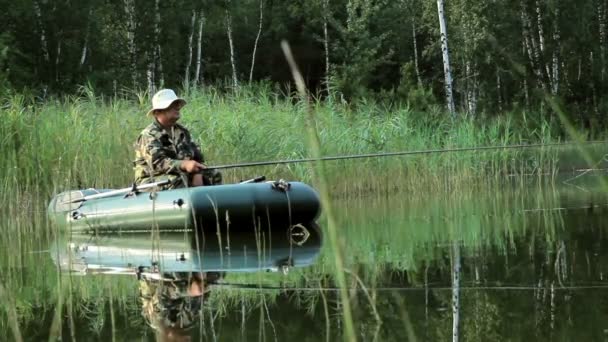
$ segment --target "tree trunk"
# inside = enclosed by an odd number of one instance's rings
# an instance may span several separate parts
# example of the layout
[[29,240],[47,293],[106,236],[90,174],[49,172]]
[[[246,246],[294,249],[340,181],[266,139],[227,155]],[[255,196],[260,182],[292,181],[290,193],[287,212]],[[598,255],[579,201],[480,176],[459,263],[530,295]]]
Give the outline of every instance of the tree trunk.
[[537,43],[535,36],[531,32],[531,21],[526,8],[524,1],[521,1],[521,18],[525,45],[527,50],[531,65],[533,71],[536,76],[538,82],[543,90],[543,91],[547,91],[547,86],[543,75],[543,71],[541,57],[541,53],[539,47],[538,47],[540,43]]
[[416,24],[414,18],[412,18],[412,34],[414,54],[414,61],[415,71],[417,79],[418,84],[421,88],[422,82],[420,70],[419,66],[418,53],[416,34]]
[[259,19],[259,26],[254,45],[252,56],[251,69],[250,68],[249,80],[250,84],[252,82],[253,74],[254,67],[255,63],[256,52],[260,36],[262,31],[263,25],[263,6],[264,0],[260,0],[259,9],[260,14]]
[[606,72],[605,59],[606,32],[606,23],[607,13],[606,4],[605,0],[598,0],[598,12],[599,32],[600,54],[602,68],[601,69],[601,80],[604,81]]
[[538,34],[539,44],[541,54],[545,52],[544,32],[543,28],[542,19],[542,15],[540,1],[536,0],[535,5],[536,3],[536,21]]
[[[154,76],[154,61],[153,57],[148,60],[148,67],[146,72],[147,78],[148,88],[148,92],[151,96],[156,92]],[[148,57],[147,53],[145,57]]]
[[128,51],[130,60],[131,68],[131,72],[132,86],[137,89],[137,70],[135,36],[135,5],[134,0],[124,0],[125,10],[126,15],[127,19],[127,31]]
[[236,66],[234,46],[232,34],[232,20],[230,12],[231,4],[231,0],[226,0],[227,5],[225,13],[226,17],[225,19],[226,21],[227,34],[229,42],[230,54],[230,59],[232,70],[232,78],[234,90],[238,87],[238,83]]
[[61,55],[62,43],[62,38],[63,32],[62,34],[61,30],[57,36],[57,46],[55,60],[55,81],[59,83],[59,72],[60,74],[59,67]]
[[502,91],[501,86],[502,88],[501,82],[500,69],[497,68],[496,71],[496,80],[497,94],[497,98],[498,110],[501,114],[503,110],[502,101]]
[[193,37],[195,29],[196,21],[196,12],[194,9],[192,12],[191,25],[191,29],[190,34],[188,38],[188,60],[186,66],[184,77],[184,86],[188,88],[189,86],[190,88],[190,69],[192,64],[193,54]]
[[449,57],[447,27],[444,11],[444,0],[437,0],[439,23],[440,23],[441,45],[443,57],[443,62],[445,81],[445,93],[447,103],[447,107],[451,115],[455,118],[456,116],[455,107],[453,98],[452,85],[452,78]]
[[204,82],[203,73],[201,72],[202,60],[202,38],[204,21],[205,19],[202,9],[199,14],[199,25],[198,29],[197,48],[196,70],[195,71],[194,80],[195,84],[203,84]]
[[50,56],[49,52],[48,47],[46,32],[42,18],[42,11],[39,3],[37,0],[33,2],[35,15],[40,31],[40,44],[44,59],[47,64],[50,63]]
[[[552,75],[549,64],[545,62],[545,55],[546,47],[544,35],[544,30],[542,20],[542,12],[540,0],[536,0],[536,5],[537,25],[539,42],[540,52],[540,57],[539,61],[543,64],[544,68],[543,69],[549,79],[549,83],[552,89],[553,83],[551,79]],[[557,3],[554,5],[557,6]]]
[[156,71],[158,71],[158,84],[161,89],[164,85],[164,78],[163,74],[162,61],[161,48],[159,40],[160,34],[160,19],[159,0],[155,0],[155,9],[154,32],[155,49],[153,61],[154,65],[154,77],[156,82]]
[[329,0],[323,0],[323,40],[325,56],[325,82],[326,90],[329,97],[330,93],[330,72],[329,51],[329,43],[328,26],[329,16],[330,18]]
[[81,56],[79,64],[79,69],[81,69],[84,65],[86,61],[87,57],[88,50],[88,46],[90,34],[90,26],[91,20],[93,13],[93,5],[90,5],[90,7],[88,13],[88,18],[86,26],[86,30],[85,37],[81,54]]
[[453,246],[452,274],[452,302],[453,324],[453,331],[452,338],[453,342],[458,342],[459,338],[459,325],[460,293],[460,274],[461,270],[460,253],[460,247],[457,241],[453,241]]
[[477,99],[477,93],[478,89],[477,85],[475,68],[470,60],[467,60],[465,63],[466,90],[466,103],[468,114],[473,115],[476,113]]
[[[555,7],[554,23],[553,42],[552,65],[551,86],[551,90],[553,95],[557,95],[559,88],[560,77],[559,68],[560,63],[559,61],[560,41],[559,18],[560,13],[559,10],[559,5],[556,0]],[[603,69],[603,62],[602,67]]]

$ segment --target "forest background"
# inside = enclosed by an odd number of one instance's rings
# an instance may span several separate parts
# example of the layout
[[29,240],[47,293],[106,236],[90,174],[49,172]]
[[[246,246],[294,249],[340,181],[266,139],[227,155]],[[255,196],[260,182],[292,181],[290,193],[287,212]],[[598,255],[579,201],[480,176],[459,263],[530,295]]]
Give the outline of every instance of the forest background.
[[[249,84],[261,84],[289,95],[291,73],[280,47],[281,39],[289,42],[309,88],[320,98],[334,98],[347,104],[363,99],[376,101],[388,106],[404,105],[413,110],[425,112],[432,107],[455,103],[454,115],[485,119],[503,116],[521,117],[523,113],[551,121],[555,113],[549,102],[557,100],[570,120],[587,131],[607,125],[604,116],[607,106],[606,35],[607,5],[605,0],[561,1],[520,0],[498,1],[476,0],[425,1],[405,0],[308,0],[284,1],[262,0],[187,1],[181,0],[152,1],[134,0],[24,0],[16,2],[0,1],[0,84],[1,93],[30,93],[41,99],[56,94],[74,94],[85,84],[97,93],[119,96],[127,90],[152,93],[161,87],[184,88],[212,86],[229,92]],[[448,83],[453,82],[453,100],[446,99]],[[446,24],[445,36],[440,31],[442,18]],[[449,51],[449,65],[441,54]],[[444,71],[452,71],[449,80]]]

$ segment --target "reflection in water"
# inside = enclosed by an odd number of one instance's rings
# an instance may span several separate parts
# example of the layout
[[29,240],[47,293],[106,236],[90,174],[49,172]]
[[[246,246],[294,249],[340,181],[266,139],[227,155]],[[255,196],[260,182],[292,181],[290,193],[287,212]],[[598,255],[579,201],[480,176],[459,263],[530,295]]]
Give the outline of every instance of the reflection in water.
[[[373,341],[444,341],[453,339],[455,311],[451,304],[458,302],[458,338],[463,341],[544,340],[606,340],[605,323],[608,319],[608,252],[605,247],[608,242],[608,202],[604,192],[584,184],[543,184],[487,189],[483,192],[460,190],[452,194],[398,194],[389,198],[348,199],[339,202],[336,212],[340,236],[345,247],[346,273],[357,338]],[[331,246],[321,246],[322,237],[313,228],[307,231],[261,230],[244,233],[209,230],[207,234],[193,236],[186,234],[162,235],[152,254],[153,235],[126,236],[70,237],[72,246],[89,246],[76,251],[64,248],[63,260],[57,247],[50,254],[63,268],[77,274],[129,272],[130,277],[97,276],[53,278],[56,271],[47,254],[30,254],[26,268],[3,273],[0,280],[15,298],[15,311],[25,340],[47,340],[57,311],[63,324],[58,335],[69,341],[71,335],[70,318],[74,323],[76,341],[93,337],[110,340],[112,333],[120,340],[148,339],[156,334],[141,314],[143,302],[139,295],[136,273],[158,282],[164,266],[173,265],[174,271],[161,276],[180,278],[183,271],[190,278],[184,284],[195,285],[179,293],[202,294],[201,314],[196,324],[187,331],[173,329],[167,324],[159,329],[165,339],[190,337],[194,340],[333,341],[343,339],[342,302],[335,285]],[[291,270],[288,274],[267,271],[281,271],[286,264]],[[215,272],[220,274],[213,282],[209,276]],[[453,298],[458,283],[458,301]],[[67,239],[55,246],[67,246]]]
[[227,273],[242,273],[263,271],[287,273],[289,269],[312,265],[319,254],[322,240],[319,228],[314,222],[277,228],[262,227],[250,231],[233,228],[231,234],[226,228],[211,234],[202,232],[109,234],[102,235],[72,234],[56,241],[51,250],[51,256],[63,273],[74,275],[129,275],[138,281],[139,298],[142,307],[141,312],[147,324],[154,329],[159,339],[170,341],[188,341],[194,327],[203,321],[201,314],[208,303],[213,288],[222,286]]
[[201,273],[197,272],[190,273],[176,272],[162,274],[162,277],[150,277],[144,274],[140,274],[139,285],[139,293],[142,304],[142,314],[150,326],[156,330],[161,340],[172,341],[185,341],[189,340],[188,332],[199,322],[202,309],[210,294],[212,284],[216,284],[224,275],[216,272]]

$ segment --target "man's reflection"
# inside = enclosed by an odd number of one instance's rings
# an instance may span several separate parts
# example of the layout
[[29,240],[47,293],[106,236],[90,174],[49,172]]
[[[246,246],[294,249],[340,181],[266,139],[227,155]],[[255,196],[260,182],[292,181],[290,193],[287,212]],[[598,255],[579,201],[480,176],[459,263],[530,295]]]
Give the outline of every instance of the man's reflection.
[[139,283],[140,298],[142,305],[142,313],[147,322],[157,333],[157,337],[163,341],[190,341],[189,330],[199,322],[201,311],[210,294],[210,285],[215,283],[222,278],[223,274],[217,272],[195,273],[173,272],[160,275],[141,273]]

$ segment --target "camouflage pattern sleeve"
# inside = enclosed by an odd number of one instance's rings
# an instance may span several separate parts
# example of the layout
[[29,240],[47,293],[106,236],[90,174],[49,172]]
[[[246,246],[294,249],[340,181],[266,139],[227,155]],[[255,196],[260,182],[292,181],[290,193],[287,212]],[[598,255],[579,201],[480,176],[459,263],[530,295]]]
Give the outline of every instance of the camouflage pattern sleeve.
[[205,161],[199,145],[193,140],[191,134],[188,129],[187,130],[184,126],[178,125],[177,126],[183,131],[184,135],[184,138],[185,142],[188,146],[187,148],[192,151],[192,159],[200,163],[204,163]]
[[167,150],[160,138],[150,134],[142,134],[140,145],[145,155],[145,158],[149,166],[150,163],[155,174],[160,174],[175,173],[179,172],[182,160],[170,158]]
[[204,157],[202,153],[200,148],[195,142],[191,141],[191,147],[193,151],[193,160],[194,160],[200,163],[204,163],[205,162]]
[[135,181],[138,185],[144,183],[152,177],[170,174],[177,176],[181,174],[180,169],[181,161],[174,152],[166,134],[165,135],[154,123],[142,131],[134,146],[135,154],[134,167]]

